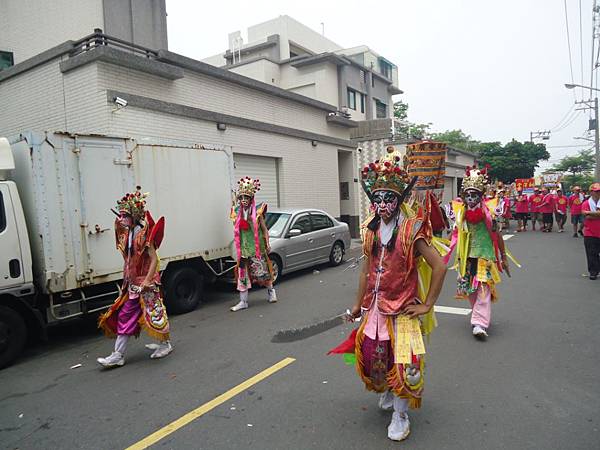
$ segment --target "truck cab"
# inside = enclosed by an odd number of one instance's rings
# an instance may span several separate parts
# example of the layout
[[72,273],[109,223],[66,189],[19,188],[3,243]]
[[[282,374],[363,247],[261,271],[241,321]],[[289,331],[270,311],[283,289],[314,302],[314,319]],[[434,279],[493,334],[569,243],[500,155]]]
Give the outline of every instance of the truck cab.
[[32,267],[32,260],[27,229],[24,214],[16,184],[9,179],[11,171],[15,168],[12,152],[8,140],[0,137],[0,368],[9,364],[22,350],[27,340],[29,325],[42,322],[41,316],[32,306],[34,295]]

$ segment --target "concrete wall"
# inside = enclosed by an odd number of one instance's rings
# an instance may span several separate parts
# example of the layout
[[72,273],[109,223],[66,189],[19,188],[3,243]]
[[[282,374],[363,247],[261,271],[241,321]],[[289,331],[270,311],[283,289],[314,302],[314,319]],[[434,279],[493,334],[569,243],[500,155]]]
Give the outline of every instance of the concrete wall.
[[306,48],[316,54],[326,52],[336,51],[342,48],[339,45],[328,39],[319,33],[288,16],[284,15],[272,20],[252,26],[248,28],[248,42],[251,43],[272,35],[279,34],[281,39],[280,58],[285,59],[289,58],[289,41]]
[[0,50],[13,52],[15,64],[21,62],[68,40],[76,40],[93,33],[94,28],[104,28],[103,0],[0,0]]
[[168,49],[166,11],[165,0],[103,0],[104,30],[106,34],[152,49]]
[[330,63],[322,63],[299,68],[293,67],[289,64],[280,65],[281,81],[280,87],[318,100],[333,105],[338,105],[338,83],[337,66]]
[[229,69],[232,72],[276,86],[281,87],[281,75],[280,66],[266,59],[261,59],[256,61]]
[[345,128],[329,125],[325,120],[326,112],[297,103],[222,80],[186,70],[184,78],[173,81],[127,68],[99,62],[100,77],[100,89],[111,89],[217,112],[312,132],[347,139],[349,132]]

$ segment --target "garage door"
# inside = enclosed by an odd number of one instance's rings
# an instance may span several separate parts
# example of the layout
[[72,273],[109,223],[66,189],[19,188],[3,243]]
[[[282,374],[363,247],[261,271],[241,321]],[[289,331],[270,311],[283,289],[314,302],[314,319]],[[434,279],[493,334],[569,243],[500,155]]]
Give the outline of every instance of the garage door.
[[256,194],[257,203],[265,202],[272,207],[278,207],[278,189],[277,162],[276,158],[239,154],[234,154],[235,171],[236,181],[246,176],[259,179],[261,183],[261,190]]

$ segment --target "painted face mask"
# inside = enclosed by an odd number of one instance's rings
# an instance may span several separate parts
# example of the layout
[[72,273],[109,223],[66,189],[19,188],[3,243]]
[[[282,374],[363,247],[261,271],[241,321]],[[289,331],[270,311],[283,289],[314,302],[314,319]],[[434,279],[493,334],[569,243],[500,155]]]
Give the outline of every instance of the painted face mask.
[[132,224],[133,224],[133,220],[131,215],[124,212],[121,212],[118,219],[122,226],[129,228],[131,228]]
[[244,208],[246,208],[250,205],[251,201],[251,197],[246,195],[242,195],[239,197],[240,203]]
[[470,209],[475,207],[481,202],[482,194],[478,192],[473,190],[470,190],[465,193],[465,201],[467,205]]
[[376,191],[373,195],[373,208],[376,213],[381,217],[385,219],[392,217],[395,213],[398,207],[398,198],[397,194],[391,191],[385,191]]

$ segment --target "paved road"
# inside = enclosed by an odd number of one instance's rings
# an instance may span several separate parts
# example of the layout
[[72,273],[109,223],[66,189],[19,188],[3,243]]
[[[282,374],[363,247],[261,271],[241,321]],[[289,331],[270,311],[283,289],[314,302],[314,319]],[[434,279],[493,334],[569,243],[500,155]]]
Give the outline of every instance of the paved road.
[[[585,269],[582,240],[564,234],[525,233],[510,238],[510,247],[525,266],[500,286],[501,301],[494,306],[489,340],[484,343],[473,340],[466,316],[438,314],[439,325],[428,346],[427,392],[421,409],[411,414],[412,434],[404,444],[391,443],[385,436],[390,414],[376,410],[377,396],[364,390],[352,367],[345,366],[340,357],[326,357],[325,352],[345,338],[351,329],[345,325],[301,341],[285,344],[270,343],[275,331],[309,323],[342,312],[354,299],[357,272],[340,268],[323,268],[317,275],[310,270],[285,278],[278,288],[279,304],[267,304],[264,289],[251,292],[251,309],[234,314],[228,311],[236,296],[222,287],[211,292],[209,301],[193,313],[171,318],[175,350],[166,360],[151,361],[141,339],[131,346],[125,367],[103,372],[95,365],[95,357],[110,353],[112,342],[98,335],[92,324],[79,323],[54,332],[50,343],[34,348],[14,366],[0,372],[0,446],[11,449],[118,449],[127,447],[289,356],[296,361],[159,441],[152,448],[179,449],[362,449],[366,448],[449,449],[586,449],[597,448],[600,437],[600,328],[599,324],[600,284],[581,277]],[[454,274],[450,271],[439,305],[466,307],[453,299]],[[69,368],[78,362],[84,365],[78,369]]]

